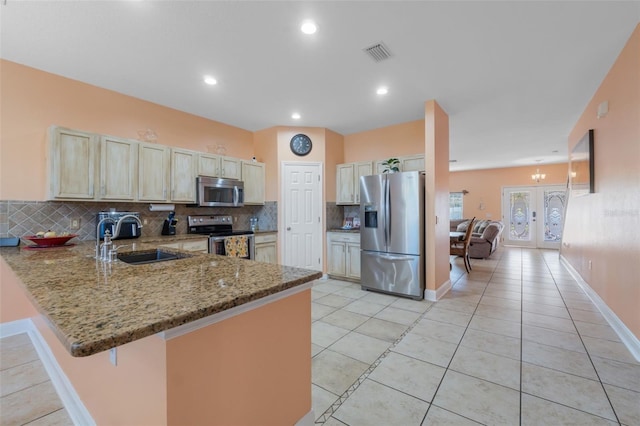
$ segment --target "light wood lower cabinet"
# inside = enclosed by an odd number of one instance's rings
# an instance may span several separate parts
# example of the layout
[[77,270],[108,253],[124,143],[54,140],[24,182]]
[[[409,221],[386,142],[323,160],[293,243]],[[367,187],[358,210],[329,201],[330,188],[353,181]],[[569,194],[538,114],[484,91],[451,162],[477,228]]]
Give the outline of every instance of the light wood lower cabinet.
[[161,247],[170,248],[187,251],[194,252],[204,253],[208,253],[208,238],[204,238],[206,239],[201,239],[180,241],[172,243],[166,244],[161,245]]
[[277,233],[271,233],[269,234],[255,234],[255,260],[257,261],[277,264]]
[[360,280],[360,234],[358,233],[327,232],[328,270],[328,274],[333,277],[358,281]]

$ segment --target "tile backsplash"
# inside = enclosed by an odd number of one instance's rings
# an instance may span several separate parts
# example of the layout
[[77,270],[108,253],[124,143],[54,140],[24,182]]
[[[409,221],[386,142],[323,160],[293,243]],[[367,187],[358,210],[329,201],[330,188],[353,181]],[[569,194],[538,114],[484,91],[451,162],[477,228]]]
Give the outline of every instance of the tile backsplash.
[[[96,216],[98,212],[111,210],[140,212],[140,220],[148,222],[143,226],[142,235],[160,235],[164,221],[169,212],[155,212],[149,211],[149,204],[137,203],[113,203],[81,202],[0,200],[0,237],[21,237],[27,235],[32,235],[40,231],[52,230],[59,233],[66,232],[78,234],[78,240],[94,240],[96,229]],[[253,216],[258,217],[258,225],[260,230],[277,230],[277,202],[266,202],[264,206],[247,206],[240,208],[202,208],[190,207],[176,204],[177,234],[187,234],[187,215],[228,214],[235,218],[234,229],[249,229],[249,218]],[[70,229],[71,220],[80,219],[80,229],[74,230]]]

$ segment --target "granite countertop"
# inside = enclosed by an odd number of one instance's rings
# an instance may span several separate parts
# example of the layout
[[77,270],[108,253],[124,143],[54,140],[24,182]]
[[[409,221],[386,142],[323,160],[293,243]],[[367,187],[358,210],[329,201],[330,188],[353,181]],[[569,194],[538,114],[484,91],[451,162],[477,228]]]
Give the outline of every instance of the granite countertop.
[[[73,357],[87,356],[173,328],[305,283],[321,277],[321,272],[222,256],[189,252],[190,257],[157,263],[133,265],[122,262],[106,263],[94,260],[95,242],[79,242],[74,245],[42,249],[30,249],[25,246],[0,248],[0,254],[21,281],[28,295],[37,308],[49,321],[54,331]],[[154,249],[162,244],[203,237],[203,235],[190,235],[144,237],[133,240],[115,240],[115,244],[132,244],[118,252]],[[173,249],[162,249],[171,252],[178,252]]]

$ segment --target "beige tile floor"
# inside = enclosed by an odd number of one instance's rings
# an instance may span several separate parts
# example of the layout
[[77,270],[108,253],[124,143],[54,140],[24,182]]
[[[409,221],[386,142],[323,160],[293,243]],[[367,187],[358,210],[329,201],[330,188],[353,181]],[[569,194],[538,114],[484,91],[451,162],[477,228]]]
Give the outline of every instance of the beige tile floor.
[[74,425],[63,405],[29,337],[26,333],[16,335],[0,339],[0,425],[26,425],[35,426],[40,425],[54,426]]
[[451,278],[454,288],[438,303],[412,300],[359,290],[359,285],[334,280],[320,281],[312,289],[312,397],[316,423],[329,426],[388,425],[462,425],[485,424],[523,425],[640,425],[640,366],[586,295],[560,263],[557,251],[513,248],[501,248],[488,260],[472,260],[473,271],[466,275],[461,259],[455,259]]
[[[386,425],[457,425],[492,424],[521,425],[640,425],[640,367],[598,311],[560,263],[556,251],[509,248],[500,248],[489,260],[472,260],[474,270],[467,276],[460,259],[455,260],[451,278],[454,288],[439,302],[416,301],[361,290],[359,285],[335,280],[318,281],[312,291],[312,401],[317,423],[329,426]],[[72,425],[71,421],[55,391],[27,335],[23,334],[0,340],[0,425]]]

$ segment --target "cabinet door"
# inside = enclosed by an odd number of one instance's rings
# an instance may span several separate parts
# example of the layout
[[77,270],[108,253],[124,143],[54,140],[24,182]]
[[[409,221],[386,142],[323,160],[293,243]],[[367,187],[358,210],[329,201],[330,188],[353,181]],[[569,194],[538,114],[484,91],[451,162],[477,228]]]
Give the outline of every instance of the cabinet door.
[[400,157],[400,170],[404,172],[409,171],[425,171],[425,159],[424,155],[411,155],[413,156]]
[[257,261],[276,264],[277,262],[277,248],[275,242],[268,243],[256,244],[255,255],[255,260]]
[[328,273],[332,275],[341,276],[346,276],[346,259],[345,244],[344,242],[334,241],[330,239],[328,246],[328,255],[329,259],[328,266]]
[[355,164],[354,189],[354,194],[355,204],[360,204],[360,177],[363,176],[373,175],[373,166],[372,162],[361,162]]
[[97,150],[97,135],[73,130],[55,127],[50,132],[49,178],[49,192],[50,198],[75,199],[94,199],[95,189]]
[[336,171],[336,204],[352,204],[355,202],[354,195],[354,164],[338,164]]
[[204,253],[208,253],[208,239],[201,239],[203,240],[187,241],[181,243],[181,249],[187,251]]
[[264,163],[242,161],[242,179],[244,183],[244,204],[251,204],[264,205],[265,201],[265,172]]
[[196,161],[197,153],[192,151],[173,149],[171,151],[171,193],[170,200],[176,202],[188,202],[192,203],[196,201],[196,175],[197,165]]
[[243,162],[239,159],[230,157],[226,157],[222,156],[221,159],[221,177],[235,179],[241,179],[242,173],[242,168],[241,163]]
[[120,200],[131,201],[136,198],[136,188],[138,165],[138,142],[106,136],[100,137],[100,181],[98,198],[108,200]]
[[375,163],[374,167],[375,169],[375,174],[383,174],[386,168],[384,164],[384,162],[387,160],[377,160]]
[[166,146],[144,143],[139,143],[138,172],[138,199],[141,201],[168,201],[168,196],[167,191],[169,171],[169,150]]
[[347,243],[346,246],[346,252],[347,256],[346,263],[346,277],[354,279],[360,279],[360,244],[352,243]]
[[206,154],[200,153],[198,161],[199,165],[198,170],[198,175],[204,176],[215,177],[221,177],[220,162],[220,156],[215,155],[211,154]]

